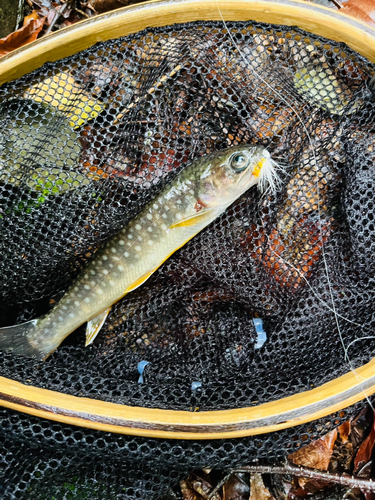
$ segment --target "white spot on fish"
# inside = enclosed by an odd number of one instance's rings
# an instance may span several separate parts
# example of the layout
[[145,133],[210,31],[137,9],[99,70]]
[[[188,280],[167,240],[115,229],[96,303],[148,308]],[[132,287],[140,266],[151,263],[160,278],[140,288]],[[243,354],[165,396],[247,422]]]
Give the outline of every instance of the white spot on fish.
[[99,294],[100,295],[104,293],[102,289],[98,289],[96,290],[97,294]]
[[135,246],[135,250],[138,252],[142,251],[141,250],[141,246]]
[[91,303],[90,302],[91,299],[88,297],[87,297],[83,300],[87,303]]
[[109,258],[105,255],[102,256],[103,261],[107,261],[108,259]]
[[58,319],[61,323],[64,319],[62,316],[59,316]]
[[118,268],[119,271],[122,272],[124,271],[124,267],[121,265],[119,265]]
[[147,244],[148,242],[148,245],[152,246],[154,243],[154,241],[152,240],[148,240]]
[[180,205],[182,203],[180,199],[177,199],[176,202],[177,205]]
[[128,234],[128,239],[132,239],[133,237],[133,235],[132,234]]
[[88,279],[89,277],[90,276],[86,273],[84,276],[84,279]]
[[144,239],[140,236],[138,236],[137,240],[140,241],[142,241]]
[[153,230],[152,226],[149,226],[147,230],[149,232],[153,232]]
[[153,218],[151,213],[148,213],[146,216],[146,217],[148,220],[152,220],[152,218]]
[[88,285],[84,285],[84,289],[86,290],[90,290],[90,286]]
[[123,240],[119,240],[119,244],[122,246],[125,245],[125,241]]
[[141,231],[141,225],[140,224],[136,224],[135,227],[135,229],[139,231],[140,229]]
[[109,270],[108,269],[104,269],[102,272],[102,273],[104,276],[108,274],[109,272]]
[[80,302],[78,301],[74,301],[74,305],[77,306],[81,305],[80,304]]
[[69,317],[74,318],[75,317],[75,313],[73,312],[69,314]]
[[167,214],[165,213],[163,214],[162,215],[163,218],[167,218]]
[[125,257],[129,257],[130,253],[129,255],[129,252],[125,252],[124,255]]
[[113,286],[111,287],[115,286],[115,282],[112,280],[110,281],[109,282],[110,286]]
[[161,224],[162,231],[163,230],[167,230],[167,225],[163,223],[164,224]]
[[90,274],[94,276],[96,273],[94,270],[90,270]]
[[114,247],[111,249],[112,253],[117,253],[116,247],[115,249]]
[[77,292],[79,291],[79,287],[74,287],[74,291]]
[[158,204],[154,203],[153,206],[153,207],[156,211],[158,208]]
[[68,307],[65,305],[63,305],[62,308],[63,310],[67,310]]

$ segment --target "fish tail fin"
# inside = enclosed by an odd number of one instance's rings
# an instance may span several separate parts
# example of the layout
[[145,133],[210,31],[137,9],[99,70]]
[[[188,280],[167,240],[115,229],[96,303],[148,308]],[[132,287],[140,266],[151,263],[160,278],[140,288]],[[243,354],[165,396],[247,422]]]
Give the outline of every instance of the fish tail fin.
[[46,357],[45,353],[38,350],[37,344],[33,340],[33,334],[39,321],[38,318],[21,324],[0,328],[0,351],[10,351],[15,354],[37,359],[42,360]]

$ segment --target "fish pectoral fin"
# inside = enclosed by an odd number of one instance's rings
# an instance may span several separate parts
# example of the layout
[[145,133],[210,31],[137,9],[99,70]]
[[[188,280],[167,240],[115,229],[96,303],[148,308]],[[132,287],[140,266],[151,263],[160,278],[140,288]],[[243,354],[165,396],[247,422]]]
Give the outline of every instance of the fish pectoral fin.
[[98,334],[102,327],[111,309],[111,307],[110,307],[95,317],[87,323],[86,334],[86,338],[85,347],[86,347],[91,344]]
[[214,209],[205,209],[188,216],[175,222],[170,225],[170,229],[173,229],[179,227],[185,227],[194,225],[202,222],[211,218],[213,215],[215,211]]

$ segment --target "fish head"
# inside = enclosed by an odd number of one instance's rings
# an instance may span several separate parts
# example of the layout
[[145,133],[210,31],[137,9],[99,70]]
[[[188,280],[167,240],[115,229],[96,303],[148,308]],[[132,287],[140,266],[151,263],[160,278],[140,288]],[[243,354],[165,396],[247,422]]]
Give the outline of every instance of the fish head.
[[276,182],[275,164],[271,158],[269,152],[262,147],[256,146],[242,145],[223,150],[212,154],[207,159],[206,167],[201,173],[199,185],[199,200],[204,206],[212,208],[223,204],[229,205],[252,186],[258,184],[262,191],[267,184],[271,186]]

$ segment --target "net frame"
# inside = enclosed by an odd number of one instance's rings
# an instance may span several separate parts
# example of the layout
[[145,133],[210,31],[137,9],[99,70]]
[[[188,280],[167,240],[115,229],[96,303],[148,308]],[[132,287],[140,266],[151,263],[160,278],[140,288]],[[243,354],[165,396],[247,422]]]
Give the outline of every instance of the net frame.
[[[85,399],[27,386],[4,378],[0,379],[3,406],[63,422],[122,433],[158,437],[194,439],[237,437],[273,431],[316,419],[348,406],[362,399],[364,389],[367,396],[375,392],[374,359],[371,362],[356,370],[356,374],[349,373],[316,389],[254,408],[197,413],[137,408]],[[375,31],[366,25],[349,17],[319,6],[307,4],[296,0],[252,2],[233,2],[207,1],[204,5],[188,0],[168,1],[156,1],[118,10],[113,13],[80,23],[34,43],[4,58],[0,64],[0,82],[10,81],[39,67],[48,60],[55,60],[71,55],[100,41],[127,35],[154,26],[162,26],[198,20],[220,20],[222,15],[226,21],[247,20],[297,26],[307,31],[336,40],[342,41],[371,61],[375,62]],[[63,398],[69,398],[64,407]],[[151,416],[145,420],[145,413]],[[82,413],[88,417],[82,419]],[[49,402],[50,409],[46,411]],[[306,14],[302,15],[302,8]]]

